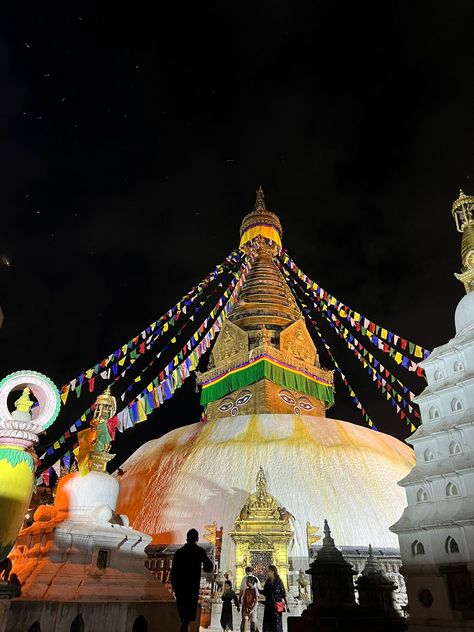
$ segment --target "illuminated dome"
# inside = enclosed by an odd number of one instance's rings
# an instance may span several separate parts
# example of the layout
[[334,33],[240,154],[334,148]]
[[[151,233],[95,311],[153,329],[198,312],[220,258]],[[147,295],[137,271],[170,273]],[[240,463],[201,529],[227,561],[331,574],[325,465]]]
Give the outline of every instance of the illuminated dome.
[[342,421],[298,415],[262,414],[222,418],[208,423],[198,423],[175,430],[161,438],[146,443],[127,460],[122,469],[119,513],[128,513],[134,528],[152,535],[155,542],[184,542],[186,531],[195,526],[202,535],[204,526],[215,521],[224,528],[223,567],[231,566],[233,553],[230,538],[226,538],[249,495],[254,489],[256,475],[261,465],[267,478],[269,491],[294,517],[295,542],[289,552],[290,558],[307,558],[306,537],[306,522],[322,527],[325,517],[333,527],[333,535],[338,545],[373,545],[377,547],[397,547],[397,537],[388,530],[402,513],[405,503],[404,491],[396,484],[411,470],[415,463],[413,450],[393,437]]

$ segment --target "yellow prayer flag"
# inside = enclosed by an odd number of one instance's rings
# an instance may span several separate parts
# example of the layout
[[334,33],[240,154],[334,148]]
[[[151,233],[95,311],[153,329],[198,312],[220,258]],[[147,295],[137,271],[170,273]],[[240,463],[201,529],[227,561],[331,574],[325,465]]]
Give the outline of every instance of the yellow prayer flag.
[[84,476],[90,472],[89,464],[89,456],[91,447],[90,445],[91,431],[88,429],[78,432],[79,451],[77,459],[80,475]]
[[141,400],[137,400],[137,406],[138,416],[137,423],[144,422],[147,418],[147,414],[146,414],[144,406]]
[[60,447],[60,445],[58,441],[57,441],[53,444],[53,448],[55,449],[59,449]]
[[410,431],[413,432],[417,429],[415,427],[412,423],[410,426]]
[[70,385],[67,385],[63,393],[60,395],[63,405],[65,405],[70,389]]
[[403,360],[403,357],[401,353],[400,352],[396,352],[394,359],[397,364],[401,364]]
[[414,354],[416,357],[422,358],[423,356],[422,350],[420,346],[419,345],[415,345],[415,349]]
[[386,329],[382,328],[380,334],[382,339],[385,340],[386,340],[388,335],[388,331]]

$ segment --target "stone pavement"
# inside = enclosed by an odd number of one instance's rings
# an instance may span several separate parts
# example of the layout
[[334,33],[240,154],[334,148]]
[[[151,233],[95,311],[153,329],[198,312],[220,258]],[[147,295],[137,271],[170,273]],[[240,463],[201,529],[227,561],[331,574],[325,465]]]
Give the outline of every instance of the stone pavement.
[[[211,623],[209,628],[207,628],[207,632],[222,632],[222,629],[220,625],[220,619],[222,606],[221,603],[212,603]],[[306,607],[307,604],[303,604],[298,602],[294,602],[290,604],[290,616],[299,616]],[[234,632],[240,632],[241,614],[233,605],[233,628]],[[262,632],[263,626],[264,603],[258,604],[257,617],[257,626],[259,631]],[[288,613],[283,613],[283,632],[287,632],[287,621]],[[206,629],[201,627],[199,632],[206,632]]]

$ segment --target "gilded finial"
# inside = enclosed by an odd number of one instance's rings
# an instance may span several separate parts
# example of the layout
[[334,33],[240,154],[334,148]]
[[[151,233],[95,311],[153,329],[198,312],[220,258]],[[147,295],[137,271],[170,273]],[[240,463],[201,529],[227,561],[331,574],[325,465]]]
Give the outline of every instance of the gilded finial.
[[264,492],[265,494],[267,487],[267,483],[264,471],[262,467],[260,466],[257,476],[257,488],[259,492]]
[[452,213],[458,232],[462,233],[461,253],[462,267],[461,273],[455,275],[464,285],[467,292],[474,291],[474,196],[466,195],[461,189],[459,195],[453,204],[452,209]]
[[22,394],[19,399],[15,403],[15,407],[18,412],[30,413],[31,408],[34,403],[29,396],[31,391],[30,391],[29,387],[24,387]]
[[264,198],[264,194],[263,190],[261,186],[260,185],[256,192],[256,200],[254,208],[254,212],[263,212],[267,211],[265,202]]

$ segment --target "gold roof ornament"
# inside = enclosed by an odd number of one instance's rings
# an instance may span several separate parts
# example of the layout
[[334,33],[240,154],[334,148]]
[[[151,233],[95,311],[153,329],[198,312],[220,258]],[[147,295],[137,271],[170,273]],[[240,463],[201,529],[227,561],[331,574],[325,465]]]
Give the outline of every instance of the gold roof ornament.
[[262,237],[281,248],[282,229],[281,222],[276,214],[268,210],[265,203],[263,188],[260,186],[256,193],[256,199],[253,211],[249,213],[243,218],[240,229],[240,247],[244,247],[248,242],[258,237]]
[[254,213],[259,212],[266,212],[267,210],[265,203],[264,197],[264,193],[261,184],[256,192],[256,201],[254,207]]
[[466,195],[461,189],[459,195],[453,204],[452,209],[452,213],[458,232],[462,233],[461,252],[462,269],[460,274],[455,274],[456,278],[463,282],[467,294],[474,290],[474,196]]
[[34,401],[30,399],[30,395],[31,391],[30,391],[29,387],[25,387],[22,392],[22,394],[19,399],[15,403],[15,407],[18,412],[30,413],[32,407],[34,403]]

